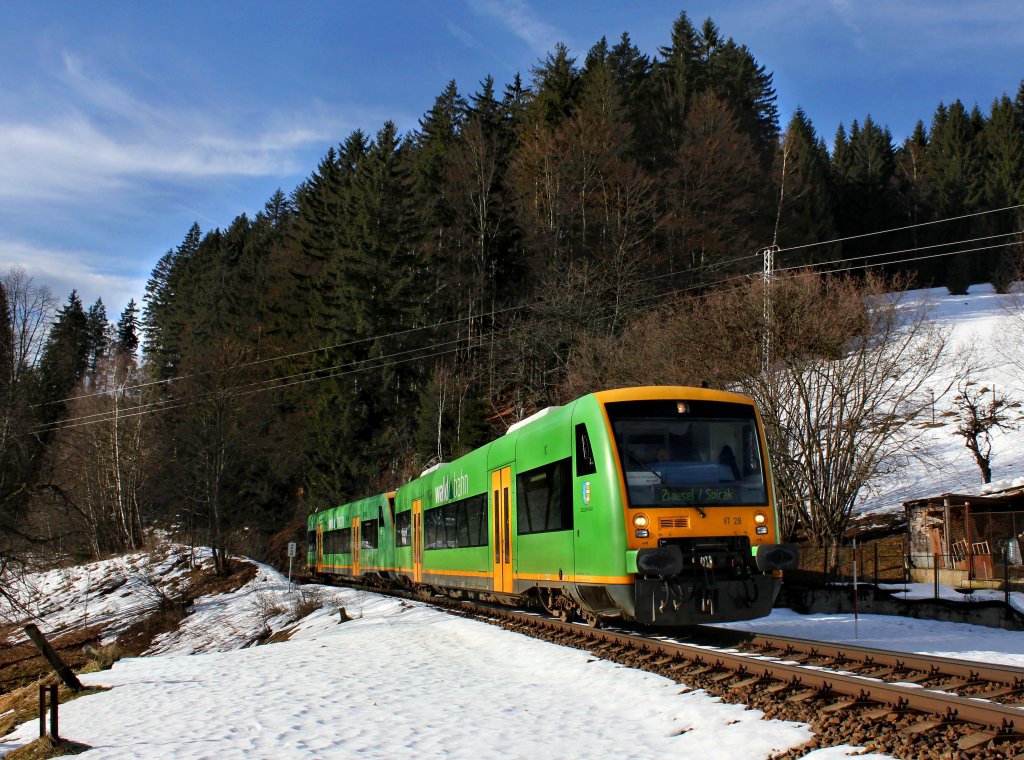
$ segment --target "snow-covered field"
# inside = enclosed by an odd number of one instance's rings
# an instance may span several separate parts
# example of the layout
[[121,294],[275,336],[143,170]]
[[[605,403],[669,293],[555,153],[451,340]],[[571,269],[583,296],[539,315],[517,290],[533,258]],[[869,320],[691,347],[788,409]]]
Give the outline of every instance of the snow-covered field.
[[[765,758],[811,739],[806,725],[773,720],[654,675],[415,604],[346,589],[322,588],[323,608],[294,622],[297,594],[275,570],[261,566],[254,580],[234,593],[200,599],[179,630],[156,638],[147,657],[120,660],[111,670],[82,676],[87,683],[113,688],[61,706],[61,734],[92,746],[88,758],[245,758],[450,757],[457,758],[596,757]],[[34,619],[47,634],[103,622],[110,641],[154,604],[155,584],[177,583],[188,569],[179,551],[151,559],[134,555],[24,579],[23,598],[41,600],[20,611],[0,606],[0,618]],[[1017,632],[885,616],[803,615],[778,609],[767,618],[728,627],[1024,666],[1024,636]],[[1001,357],[995,337],[1007,331],[1010,297],[996,296],[988,286],[973,286],[968,297],[949,297],[943,289],[913,294],[936,302],[934,319],[949,327],[953,344],[974,349],[975,379],[1024,400],[1024,384]],[[922,460],[860,502],[861,511],[899,511],[905,499],[950,491],[979,492],[981,478],[972,459],[949,425],[927,431]],[[1024,429],[993,434],[994,477],[1007,480],[1024,475]],[[0,741],[0,756],[34,738],[38,725],[31,721]],[[292,629],[289,641],[265,646],[250,646],[264,631]],[[856,752],[852,747],[812,751],[813,760],[831,760]],[[353,619],[342,623],[337,609],[344,608]],[[934,378],[937,393],[950,378]],[[937,421],[949,401],[937,401]]]
[[[508,757],[697,756],[726,749],[743,757],[763,757],[805,742],[812,736],[805,725],[760,719],[762,714],[719,702],[701,692],[689,692],[670,680],[597,659],[587,653],[533,640],[486,624],[453,617],[428,607],[358,591],[323,587],[324,607],[294,624],[289,620],[290,597],[310,588],[289,591],[285,577],[262,566],[254,580],[234,593],[200,599],[182,628],[155,641],[152,656],[121,660],[111,670],[81,676],[84,683],[114,687],[109,691],[73,700],[61,708],[61,735],[95,747],[85,756],[98,758],[263,757]],[[84,620],[108,623],[110,638],[145,600],[150,572],[175,566],[173,556],[152,565],[133,555],[65,572],[52,572],[27,581],[49,595],[50,608],[38,610],[44,631],[65,630]],[[289,642],[247,648],[268,623],[271,628],[293,627]],[[0,742],[1,753],[34,739],[38,725],[31,721]],[[98,594],[134,572],[137,577],[104,596]],[[341,623],[341,606],[353,619]]]
[[[918,452],[920,459],[910,461],[904,469],[869,493],[862,494],[855,510],[861,512],[902,512],[904,500],[948,493],[981,493],[983,485],[979,468],[961,438],[954,435],[955,422],[942,414],[950,409],[958,361],[967,361],[972,368],[971,377],[981,387],[995,388],[997,393],[1024,402],[1024,379],[1006,357],[1006,342],[1015,339],[1024,342],[1023,322],[1010,316],[1013,311],[1024,312],[1024,294],[996,295],[991,285],[971,285],[967,296],[950,296],[944,287],[906,293],[907,300],[924,300],[931,304],[930,319],[949,333],[949,351],[942,372],[932,378],[929,386],[935,395],[935,422],[943,425],[925,430]],[[1012,430],[992,432],[992,469],[995,488],[1024,484],[1024,429],[1024,425]],[[940,394],[951,384],[953,388],[943,399]],[[1024,355],[1024,344],[1019,351]]]
[[[321,587],[324,607],[294,624],[288,614],[293,598],[311,587],[289,590],[285,577],[262,565],[254,579],[236,592],[200,599],[182,628],[155,641],[151,656],[121,660],[110,670],[81,676],[85,683],[113,688],[61,706],[61,735],[93,746],[87,758],[143,758],[548,757],[700,757],[763,758],[810,740],[808,726],[763,718],[759,712],[728,704],[655,675],[631,670],[581,651],[560,647],[412,603],[355,590]],[[802,615],[779,609],[766,619],[728,627],[1024,665],[1024,638],[1017,632],[882,616],[862,616],[856,625],[848,615]],[[133,566],[143,578],[155,567],[174,567],[174,556],[150,566],[134,555],[79,568],[71,576],[52,573],[28,580],[47,590],[53,603],[38,622],[47,633],[104,615],[112,633],[139,607],[147,582],[130,582]],[[292,628],[290,641],[263,646],[247,646],[266,628]],[[0,741],[2,754],[36,737],[34,720]],[[855,751],[847,747],[812,751],[813,760],[832,760]],[[110,577],[119,579],[130,578],[114,592],[100,595]],[[341,623],[340,607],[354,619]],[[87,577],[92,591],[85,593],[81,584]]]

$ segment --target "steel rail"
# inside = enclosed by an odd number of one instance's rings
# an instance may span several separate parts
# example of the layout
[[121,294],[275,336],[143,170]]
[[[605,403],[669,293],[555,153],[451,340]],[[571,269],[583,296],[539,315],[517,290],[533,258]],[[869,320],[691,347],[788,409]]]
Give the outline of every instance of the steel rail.
[[912,710],[937,716],[944,720],[965,722],[987,727],[1004,734],[1024,734],[1024,708],[929,689],[913,684],[886,682],[876,678],[826,669],[822,667],[780,661],[765,655],[735,652],[712,647],[683,643],[666,638],[652,638],[614,630],[594,628],[537,615],[487,606],[482,608],[475,603],[441,597],[430,601],[476,614],[482,613],[505,620],[585,637],[589,641],[605,642],[634,648],[641,654],[660,655],[676,660],[684,660],[719,670],[729,670],[756,680],[774,680],[784,682],[795,688],[813,689],[823,694],[842,695],[856,700],[886,704],[897,710]]
[[[654,638],[640,634],[573,623],[512,608],[436,595],[429,596],[409,590],[385,589],[348,581],[349,586],[449,608],[471,615],[482,616],[578,637],[588,642],[606,643],[635,650],[642,657],[662,657],[659,666],[670,666],[683,661],[705,667],[707,671],[731,671],[753,683],[775,681],[780,683],[780,691],[800,688],[824,695],[835,695],[849,698],[852,704],[869,702],[888,706],[893,712],[914,711],[937,717],[940,722],[961,722],[985,727],[991,731],[984,739],[1012,738],[1024,735],[1024,707],[1008,705],[976,697],[965,697],[908,683],[887,682],[878,678],[828,669],[822,666],[785,662],[772,655],[731,651],[716,646],[682,643],[660,633]],[[929,666],[921,669],[930,670],[936,659],[917,655],[910,656]],[[841,646],[801,639],[819,649]],[[1004,671],[998,683],[1006,683]]]
[[880,666],[901,670],[916,670],[940,676],[944,675],[961,677],[972,681],[981,680],[1016,688],[1024,688],[1024,667],[1005,665],[954,658],[884,650],[848,644],[837,644],[801,638],[758,633],[736,632],[725,629],[714,629],[716,638],[721,631],[725,633],[737,643],[744,643],[760,649],[775,649],[787,653],[834,658],[871,666]]

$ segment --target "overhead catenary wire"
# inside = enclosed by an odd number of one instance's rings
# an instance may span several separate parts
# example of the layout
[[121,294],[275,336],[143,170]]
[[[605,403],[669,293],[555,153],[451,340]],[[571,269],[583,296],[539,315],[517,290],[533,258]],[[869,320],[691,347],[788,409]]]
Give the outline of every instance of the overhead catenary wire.
[[[503,328],[483,335],[467,336],[390,354],[351,361],[325,368],[316,368],[289,375],[262,380],[231,388],[229,392],[211,392],[182,402],[172,398],[85,415],[61,420],[33,429],[33,434],[112,421],[116,415],[121,418],[165,411],[203,402],[214,396],[242,395],[284,388],[409,362],[435,358],[473,347],[471,340],[492,340],[513,329]],[[260,364],[409,334],[522,310],[541,308],[552,300],[541,300],[526,304],[494,310],[488,313],[351,341],[236,365],[224,371],[233,371]],[[842,259],[776,268],[780,272],[833,266],[856,261],[866,262],[839,269],[829,269],[830,274],[868,269],[879,264],[867,264],[867,260],[900,254],[1024,234],[1020,231],[866,255],[862,254]],[[675,297],[716,286],[750,278],[750,274],[739,274],[624,301],[626,306]],[[881,265],[895,265],[967,253],[974,253],[1003,247],[1005,243],[966,249],[959,249],[885,262]],[[688,274],[722,267],[761,255],[756,253],[686,271]],[[633,284],[638,285],[680,273],[673,272],[642,279]],[[103,391],[66,399],[70,400],[110,394]],[[211,373],[205,372],[170,379],[175,382]],[[388,362],[380,361],[418,352],[425,353]],[[151,386],[156,383],[142,383],[125,389],[137,389]],[[452,349],[430,353],[433,349],[454,344]],[[597,317],[602,320],[613,315],[609,314]],[[551,321],[559,318],[555,316],[542,321]]]
[[852,240],[904,231],[917,228],[936,225],[986,215],[999,213],[1021,209],[1024,209],[1024,204],[1018,204],[1000,208],[970,213],[942,219],[916,223],[899,227],[859,234],[835,239],[779,248],[778,252],[782,253],[797,250],[815,247],[822,247]]
[[[492,318],[504,314],[538,307],[546,303],[542,301],[505,307],[475,315],[465,316],[437,323],[352,340],[254,360],[233,366],[231,370],[291,359],[312,354],[356,346],[365,343],[431,330],[435,330],[471,321]],[[818,242],[775,248],[776,254],[816,247],[825,247],[847,241],[908,230],[1024,208],[1024,203],[1010,206],[892,228]],[[760,251],[721,262],[715,262],[686,270],[690,274],[721,268],[762,256]],[[158,380],[152,380],[127,386],[131,390],[167,384],[189,378],[211,374],[218,370],[209,370]],[[954,243],[944,243],[870,255],[876,257],[974,241],[958,241]],[[670,271],[638,280],[635,284],[641,285],[681,274],[677,271]],[[35,406],[53,405],[104,394],[100,392],[44,402]],[[866,259],[870,256],[859,256],[848,259],[842,259],[833,263],[842,263],[849,260]],[[777,271],[789,271],[802,265],[775,269]],[[988,236],[995,238],[1019,232]],[[816,262],[815,266],[824,266],[828,262]]]
[[[213,392],[185,400],[163,399],[133,407],[127,407],[61,420],[32,430],[33,434],[113,421],[115,417],[122,418],[161,412],[201,403],[215,396],[226,398],[279,389],[392,366],[452,354],[470,347],[468,337],[377,357],[371,357],[325,368],[317,368],[288,376],[271,378],[241,386],[235,386],[227,391]],[[748,279],[750,275],[742,274],[629,300],[625,304],[630,305],[671,298],[715,286]],[[995,245],[971,249],[956,250],[888,262],[885,264],[899,264],[997,248],[1002,246]],[[441,346],[464,342],[468,345],[432,353],[427,353],[386,362],[379,361]],[[875,265],[865,263],[837,270],[833,269],[829,273],[838,273],[870,268]],[[509,327],[477,337],[489,339],[511,332],[513,328]],[[866,256],[856,256],[851,258],[831,261],[828,265],[864,260]],[[812,269],[819,265],[790,266],[781,271],[791,271],[801,269]],[[285,383],[280,380],[306,376],[311,376]],[[543,321],[556,321],[556,316]],[[368,365],[345,369],[359,364]],[[891,251],[880,255],[892,255]]]
[[[468,322],[490,319],[509,313],[539,308],[553,301],[541,299],[528,303],[500,308],[478,314],[371,336],[253,360],[234,365],[227,370],[210,370],[195,372],[164,379],[146,381],[125,386],[124,390],[139,390],[150,387],[172,384],[197,377],[287,360],[318,353],[342,349],[426,331],[436,330]],[[687,275],[704,271],[718,269],[758,257],[760,253],[756,252],[720,262],[715,262],[686,270]],[[32,405],[34,408],[71,402],[108,394],[104,391],[95,391],[91,393],[76,395]],[[642,285],[670,277],[680,275],[680,271],[671,271],[640,279],[633,284]]]

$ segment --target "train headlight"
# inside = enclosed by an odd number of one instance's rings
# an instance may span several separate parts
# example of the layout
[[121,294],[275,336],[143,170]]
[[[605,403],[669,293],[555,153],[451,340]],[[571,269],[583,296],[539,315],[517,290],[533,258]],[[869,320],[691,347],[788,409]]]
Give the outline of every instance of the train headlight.
[[767,518],[764,512],[758,512],[754,514],[755,532],[758,535],[765,535],[769,532],[766,524]]
[[650,524],[650,521],[647,515],[643,513],[638,513],[633,516],[633,524],[635,528],[639,530],[648,528]]

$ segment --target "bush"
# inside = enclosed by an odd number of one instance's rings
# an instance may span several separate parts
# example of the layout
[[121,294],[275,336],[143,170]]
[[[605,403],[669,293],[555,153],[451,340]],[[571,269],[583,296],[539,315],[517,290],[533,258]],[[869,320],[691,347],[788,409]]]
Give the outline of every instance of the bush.
[[314,586],[304,586],[299,588],[292,601],[292,616],[294,620],[299,620],[320,609],[324,606],[324,593],[322,588]]

